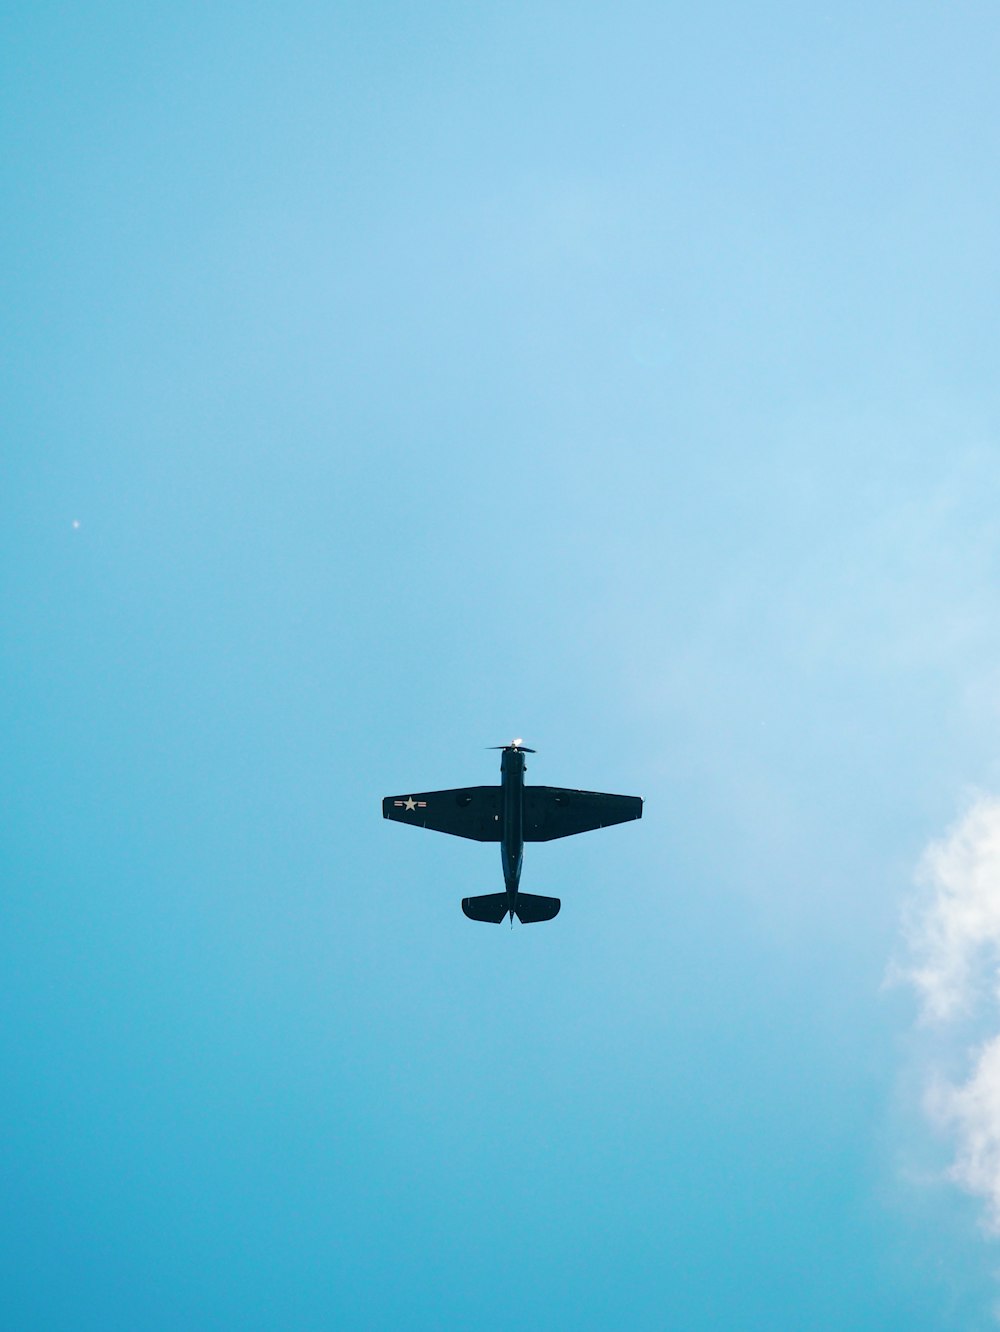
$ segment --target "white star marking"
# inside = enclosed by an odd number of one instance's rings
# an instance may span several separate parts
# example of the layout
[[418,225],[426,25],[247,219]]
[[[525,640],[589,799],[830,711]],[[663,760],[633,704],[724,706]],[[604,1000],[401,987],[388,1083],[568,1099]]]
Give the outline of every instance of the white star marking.
[[408,797],[404,803],[404,806],[407,810],[412,812],[416,807],[416,803],[412,797]]

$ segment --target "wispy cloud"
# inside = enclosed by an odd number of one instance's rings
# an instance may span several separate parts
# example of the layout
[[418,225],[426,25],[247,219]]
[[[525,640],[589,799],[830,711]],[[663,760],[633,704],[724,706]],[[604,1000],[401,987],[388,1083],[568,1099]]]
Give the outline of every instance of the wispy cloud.
[[926,1092],[926,1108],[932,1119],[955,1137],[955,1159],[947,1174],[957,1185],[986,1200],[986,1226],[1000,1234],[1000,798],[980,795],[944,838],[929,845],[922,858],[918,876],[920,894],[911,907],[906,923],[909,960],[895,974],[913,984],[921,998],[921,1019],[924,1024],[955,1033],[956,1040],[968,1039],[969,1022],[986,1023],[995,1033],[963,1053],[970,1070],[965,1081],[955,1083],[938,1076]]
[[935,1084],[927,1094],[927,1107],[933,1119],[956,1135],[957,1157],[947,1173],[949,1178],[966,1190],[984,1198],[987,1209],[985,1223],[993,1233],[1000,1234],[1000,1034],[981,1045],[972,1074],[963,1085]]

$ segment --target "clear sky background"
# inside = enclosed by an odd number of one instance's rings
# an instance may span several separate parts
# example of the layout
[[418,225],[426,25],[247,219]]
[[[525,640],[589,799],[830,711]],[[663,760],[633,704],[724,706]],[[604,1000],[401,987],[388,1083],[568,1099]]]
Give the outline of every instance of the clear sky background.
[[[200,1329],[958,1329],[992,1328],[1000,1252],[952,1121],[926,1089],[966,1078],[992,1014],[929,1035],[914,988],[883,983],[909,963],[902,924],[925,848],[1000,782],[1000,375],[1000,12],[990,3],[423,4],[55,5],[6,5],[1,36],[3,343],[0,949],[0,1305],[11,1332]],[[498,849],[383,823],[383,794],[498,781],[497,745],[517,734],[536,747],[527,780],[644,795],[643,822],[527,849],[523,887],[564,899],[557,921],[511,931],[466,921],[459,899],[501,887]]]

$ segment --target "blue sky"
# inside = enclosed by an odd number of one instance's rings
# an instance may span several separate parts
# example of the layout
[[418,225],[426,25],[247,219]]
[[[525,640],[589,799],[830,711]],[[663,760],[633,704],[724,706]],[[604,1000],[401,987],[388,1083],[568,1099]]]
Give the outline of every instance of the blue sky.
[[[0,44],[3,178],[2,725],[0,1294],[11,1329],[333,1328],[970,1329],[994,1327],[1000,1080],[994,1076],[1000,761],[998,253],[1000,21],[994,5],[311,5],[7,7]],[[564,899],[554,924],[500,931],[465,920],[459,899],[500,886],[496,849],[383,824],[383,794],[496,780],[495,745],[517,734],[536,747],[528,781],[643,794],[643,822],[527,851],[523,887]]]

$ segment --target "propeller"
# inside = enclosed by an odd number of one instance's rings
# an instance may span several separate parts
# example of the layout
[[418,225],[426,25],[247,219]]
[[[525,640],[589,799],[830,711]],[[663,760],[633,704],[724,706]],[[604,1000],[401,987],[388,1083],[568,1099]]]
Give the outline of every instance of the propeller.
[[526,753],[535,753],[535,750],[524,745],[520,738],[515,738],[510,744],[487,747],[492,750],[509,750],[511,749]]

